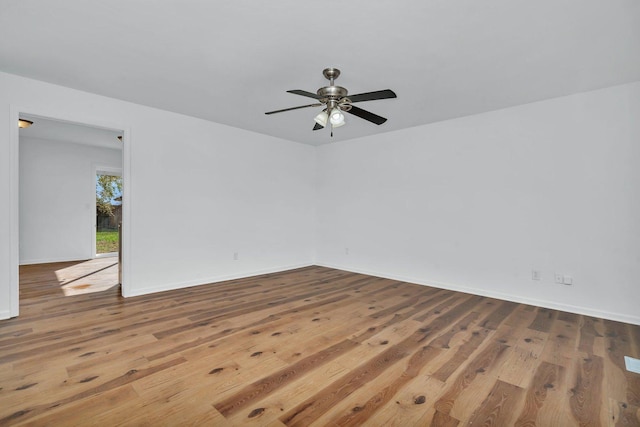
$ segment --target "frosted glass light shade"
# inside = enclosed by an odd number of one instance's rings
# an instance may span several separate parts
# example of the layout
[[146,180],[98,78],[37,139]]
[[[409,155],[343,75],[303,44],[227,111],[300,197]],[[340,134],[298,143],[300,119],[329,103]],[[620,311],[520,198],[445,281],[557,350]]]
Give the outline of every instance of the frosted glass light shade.
[[326,126],[328,120],[328,116],[326,112],[324,111],[323,111],[319,113],[314,119],[315,122],[324,127]]
[[331,123],[333,127],[339,127],[344,125],[345,123],[344,115],[341,110],[337,109],[339,108],[334,108],[331,113],[330,120]]

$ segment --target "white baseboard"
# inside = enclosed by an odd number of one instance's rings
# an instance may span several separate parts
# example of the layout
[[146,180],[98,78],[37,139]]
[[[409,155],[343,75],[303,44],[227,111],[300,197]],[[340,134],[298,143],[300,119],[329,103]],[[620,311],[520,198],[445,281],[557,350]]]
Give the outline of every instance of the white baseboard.
[[118,257],[118,252],[108,252],[110,253],[106,253],[94,254],[96,255],[92,258],[103,258],[114,257]]
[[616,321],[637,325],[640,325],[640,316],[599,310],[594,308],[564,304],[551,301],[520,297],[515,295],[489,291],[483,289],[464,286],[454,284],[431,281],[426,281],[421,279],[372,271],[325,263],[315,263],[319,266],[338,269],[363,274],[395,280],[427,286],[461,292],[498,299],[558,310]]
[[41,259],[23,260],[19,260],[19,265],[26,265],[41,264],[61,262],[73,262],[86,261],[93,258],[91,257],[82,257],[80,258],[45,258]]
[[313,263],[305,263],[303,264],[299,264],[252,271],[235,274],[217,276],[192,280],[191,281],[165,284],[159,286],[137,289],[122,295],[125,297],[131,297],[145,295],[153,293],[179,289],[195,286],[197,286],[232,280],[242,279],[260,275],[274,273],[306,267],[313,266]]

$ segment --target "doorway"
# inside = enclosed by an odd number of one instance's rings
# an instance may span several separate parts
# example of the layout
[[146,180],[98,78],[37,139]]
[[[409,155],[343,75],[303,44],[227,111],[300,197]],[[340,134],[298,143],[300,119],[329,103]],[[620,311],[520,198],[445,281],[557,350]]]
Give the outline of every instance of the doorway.
[[96,210],[94,229],[94,233],[95,257],[114,257],[118,255],[120,246],[120,233],[122,222],[122,197],[123,183],[120,169],[109,168],[105,167],[98,167],[95,172]]
[[[59,251],[47,253],[43,250],[44,245],[34,245],[32,235],[30,241],[23,241],[30,236],[23,236],[25,229],[33,230],[29,223],[33,223],[35,215],[25,219],[25,206],[22,184],[29,181],[23,177],[23,160],[29,156],[22,156],[21,147],[23,138],[59,140],[61,128],[73,129],[66,143],[76,144],[73,150],[59,152],[46,158],[52,161],[42,171],[48,173],[41,181],[43,188],[49,179],[54,181],[76,167],[77,153],[89,151],[96,148],[86,140],[76,140],[89,130],[113,136],[114,132],[120,137],[114,141],[119,145],[120,166],[116,171],[121,181],[120,201],[127,201],[126,184],[128,175],[129,151],[126,146],[128,131],[125,127],[84,120],[71,117],[63,117],[45,112],[32,113],[12,108],[11,114],[12,120],[26,119],[33,123],[30,133],[24,132],[30,129],[12,130],[11,139],[11,165],[12,187],[11,204],[12,208],[11,225],[11,264],[15,266],[11,279],[10,290],[11,304],[10,317],[19,315],[19,285],[20,281],[19,272],[23,265],[31,265],[39,263],[78,262],[96,258],[95,243],[95,215],[96,183],[90,164],[85,173],[86,187],[82,192],[85,202],[81,207],[69,208],[75,212],[82,211],[88,221],[82,244],[72,243],[77,241],[75,231],[65,231],[62,235],[53,233],[45,234],[45,241],[57,243]],[[60,206],[72,204],[68,195],[50,194],[43,193],[42,199],[54,200]],[[52,215],[49,221],[51,230],[59,231],[65,228],[59,216]],[[46,136],[34,134],[34,130],[53,123],[53,131]],[[119,215],[121,221],[126,224],[129,216],[125,203],[121,203]],[[76,157],[68,159],[72,167],[56,166],[52,160],[64,159],[68,155]],[[122,275],[122,286],[120,292],[126,295],[126,270]],[[129,255],[125,245],[122,252],[123,260]],[[121,245],[127,240],[125,236],[117,244]],[[61,185],[56,188],[63,188],[67,186]]]

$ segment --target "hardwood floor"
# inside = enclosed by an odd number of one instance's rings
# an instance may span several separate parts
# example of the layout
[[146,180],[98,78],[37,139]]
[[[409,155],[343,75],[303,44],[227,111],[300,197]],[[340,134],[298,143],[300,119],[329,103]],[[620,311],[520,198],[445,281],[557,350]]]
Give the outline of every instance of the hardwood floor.
[[102,257],[88,260],[30,265],[20,267],[20,298],[25,302],[32,299],[39,294],[52,295],[57,291],[67,296],[103,291],[119,285],[118,270],[118,257]]
[[117,286],[99,293],[64,296],[57,281],[36,266],[21,268],[21,317],[0,322],[0,425],[136,425],[386,426],[461,426],[465,425],[526,426],[640,426],[640,375],[625,371],[623,356],[640,357],[640,327],[606,320],[319,267],[314,267],[133,298],[121,299]]

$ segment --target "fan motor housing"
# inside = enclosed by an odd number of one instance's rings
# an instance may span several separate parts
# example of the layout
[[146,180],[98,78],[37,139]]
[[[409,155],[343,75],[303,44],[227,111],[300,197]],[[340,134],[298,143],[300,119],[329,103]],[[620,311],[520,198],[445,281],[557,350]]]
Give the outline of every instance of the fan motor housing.
[[329,86],[320,88],[317,92],[317,95],[321,97],[321,98],[325,98],[337,100],[346,96],[347,96],[348,92],[346,88],[339,86]]

